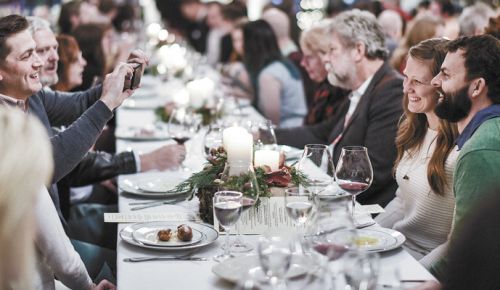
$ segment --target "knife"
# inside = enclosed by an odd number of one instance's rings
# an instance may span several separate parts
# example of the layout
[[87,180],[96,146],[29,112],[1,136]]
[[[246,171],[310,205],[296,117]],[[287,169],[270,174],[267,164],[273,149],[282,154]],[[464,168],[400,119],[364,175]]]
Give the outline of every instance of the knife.
[[137,263],[135,262],[155,261],[207,261],[208,259],[204,257],[133,257],[131,258],[124,258],[123,261],[126,262],[130,262]]

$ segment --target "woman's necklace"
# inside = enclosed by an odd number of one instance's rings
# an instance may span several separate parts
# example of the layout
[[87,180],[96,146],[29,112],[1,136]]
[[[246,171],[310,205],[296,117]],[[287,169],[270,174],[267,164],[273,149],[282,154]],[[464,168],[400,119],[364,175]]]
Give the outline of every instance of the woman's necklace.
[[[409,152],[406,154],[409,154],[409,158],[413,160],[412,161],[402,178],[404,180],[410,181],[410,177],[409,174],[413,172],[419,168],[424,165],[424,166],[427,165],[431,157],[431,149],[432,145],[437,138],[437,133],[433,138],[429,144],[428,148],[427,146],[426,154],[424,159],[419,158],[421,147],[420,150],[416,150],[410,154]],[[410,156],[414,154],[417,156]],[[418,158],[413,158],[416,157]]]

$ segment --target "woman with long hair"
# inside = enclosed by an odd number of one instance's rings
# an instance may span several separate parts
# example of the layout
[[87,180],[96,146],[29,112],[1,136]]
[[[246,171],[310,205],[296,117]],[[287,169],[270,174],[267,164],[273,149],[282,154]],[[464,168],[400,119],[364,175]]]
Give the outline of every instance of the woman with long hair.
[[396,197],[385,207],[385,213],[380,214],[375,220],[382,226],[398,230],[406,236],[404,247],[410,254],[428,268],[442,256],[447,246],[446,241],[451,229],[455,202],[452,190],[453,178],[453,171],[458,153],[454,148],[454,143],[457,132],[456,125],[440,119],[435,115],[434,110],[439,98],[437,90],[430,84],[431,79],[438,73],[446,54],[444,46],[448,40],[435,38],[421,42],[410,49],[404,73],[404,96],[403,100],[404,112],[396,137],[397,155],[394,168],[396,179],[399,187],[396,193]]
[[248,72],[254,91],[254,97],[253,104],[265,117],[269,119],[276,125],[282,127],[292,127],[301,125],[307,110],[305,101],[303,85],[301,79],[299,70],[281,54],[276,37],[272,29],[268,23],[262,20],[244,23],[241,28],[243,36],[243,43],[241,52],[243,56],[243,62],[245,67]]

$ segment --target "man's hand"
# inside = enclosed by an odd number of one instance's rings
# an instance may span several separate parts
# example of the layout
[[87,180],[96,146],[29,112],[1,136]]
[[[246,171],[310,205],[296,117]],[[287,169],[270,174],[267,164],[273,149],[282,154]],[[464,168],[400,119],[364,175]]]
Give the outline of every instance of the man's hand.
[[186,154],[186,150],[184,145],[173,144],[169,145],[163,146],[149,153],[144,154],[140,154],[141,170],[143,172],[155,169],[158,170],[162,170],[179,167],[184,159]]
[[97,285],[94,284],[92,289],[95,290],[115,290],[118,288],[115,285],[108,281],[104,279]]
[[149,64],[149,59],[147,55],[142,51],[138,49],[137,49],[133,51],[132,51],[129,56],[127,60],[127,63],[135,63],[142,64],[144,68]]
[[105,103],[110,110],[114,110],[115,108],[121,105],[124,100],[132,95],[133,91],[128,89],[124,91],[124,82],[126,77],[129,78],[133,75],[133,69],[132,65],[124,63],[120,63],[115,68],[112,73],[106,75],[103,85],[102,94],[100,100]]

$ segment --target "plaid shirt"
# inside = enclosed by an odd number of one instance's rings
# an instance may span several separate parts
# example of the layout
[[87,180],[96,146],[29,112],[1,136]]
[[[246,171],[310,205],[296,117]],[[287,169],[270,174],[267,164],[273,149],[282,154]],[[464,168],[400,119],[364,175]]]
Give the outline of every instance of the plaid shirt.
[[312,125],[323,121],[331,117],[337,108],[348,95],[349,91],[333,86],[326,80],[318,85],[314,93],[313,101],[309,110],[309,111],[304,120],[304,125]]

